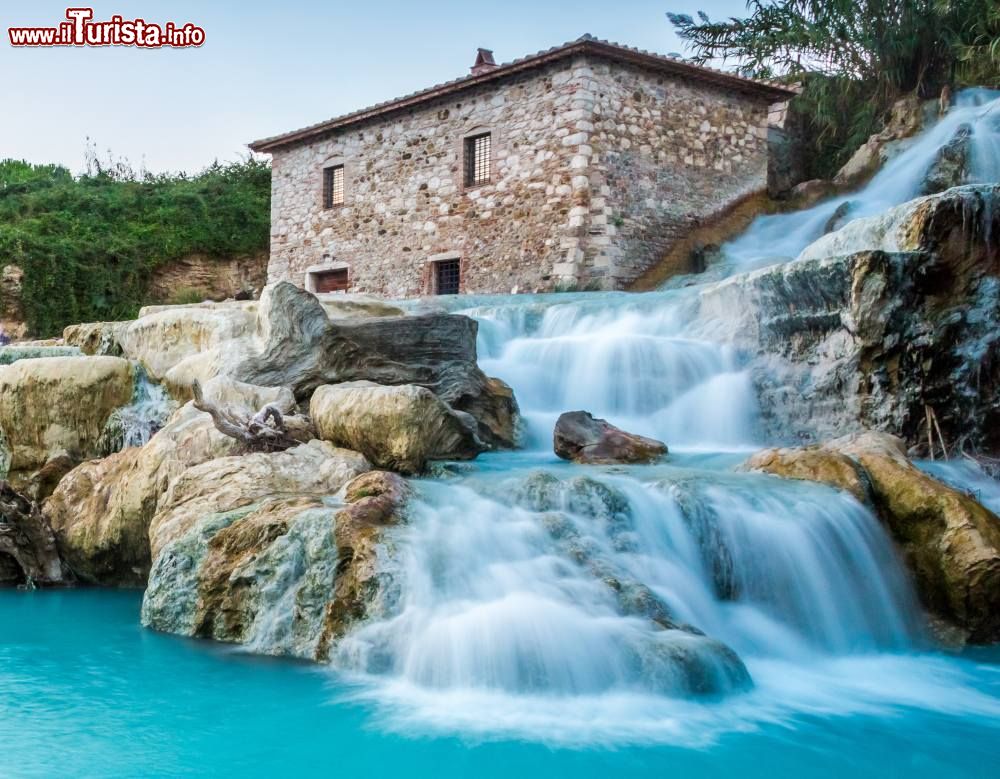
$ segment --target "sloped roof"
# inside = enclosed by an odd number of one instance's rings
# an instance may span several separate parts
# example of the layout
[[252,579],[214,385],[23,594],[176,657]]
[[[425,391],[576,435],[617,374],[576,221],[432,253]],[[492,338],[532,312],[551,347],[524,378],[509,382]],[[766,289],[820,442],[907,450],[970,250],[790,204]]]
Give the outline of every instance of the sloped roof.
[[786,100],[796,94],[796,90],[775,82],[751,79],[728,72],[687,62],[676,57],[661,55],[599,39],[587,34],[571,42],[511,61],[486,72],[463,77],[293,131],[251,142],[249,147],[257,152],[269,152],[284,146],[306,141],[334,130],[355,124],[382,115],[421,104],[473,87],[580,54],[591,54],[644,66],[695,81],[712,84],[726,89],[756,96],[771,103]]

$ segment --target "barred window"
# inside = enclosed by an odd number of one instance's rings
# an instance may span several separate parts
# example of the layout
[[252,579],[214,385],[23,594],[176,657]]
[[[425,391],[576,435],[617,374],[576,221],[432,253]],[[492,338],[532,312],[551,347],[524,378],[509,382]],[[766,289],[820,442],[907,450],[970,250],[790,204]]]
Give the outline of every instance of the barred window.
[[458,294],[460,290],[460,259],[447,260],[439,261],[435,263],[435,273],[436,277],[435,282],[435,293],[439,295],[449,295]]
[[491,176],[491,133],[486,133],[465,139],[465,186],[475,186],[489,183]]
[[344,204],[344,165],[324,168],[323,187],[323,196],[324,208],[331,208]]

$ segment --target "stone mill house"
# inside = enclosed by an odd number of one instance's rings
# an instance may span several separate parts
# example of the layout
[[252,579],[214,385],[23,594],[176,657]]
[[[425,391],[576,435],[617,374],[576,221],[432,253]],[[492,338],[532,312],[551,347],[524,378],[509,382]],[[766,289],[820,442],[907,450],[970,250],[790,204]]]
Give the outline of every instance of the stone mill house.
[[741,200],[766,188],[769,162],[768,116],[793,94],[789,89],[584,36],[576,41],[498,66],[489,50],[480,49],[469,75],[407,96],[251,144],[254,151],[272,154],[272,207],[268,282],[287,280],[316,292],[347,290],[401,298],[427,294],[531,292],[563,288],[626,289],[693,226],[721,214]]

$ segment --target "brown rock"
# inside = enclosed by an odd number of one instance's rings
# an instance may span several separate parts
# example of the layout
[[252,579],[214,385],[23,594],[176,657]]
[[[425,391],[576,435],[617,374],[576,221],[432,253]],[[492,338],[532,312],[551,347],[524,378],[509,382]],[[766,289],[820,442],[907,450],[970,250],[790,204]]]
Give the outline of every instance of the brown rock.
[[131,367],[126,360],[113,357],[71,357],[63,356],[21,360],[10,365],[0,366],[0,424],[6,436],[11,454],[10,470],[32,471],[42,467],[54,453],[64,450],[79,459],[100,455],[100,442],[106,423],[114,410],[129,403],[133,393],[133,376]]
[[26,482],[24,492],[29,499],[40,504],[53,493],[59,483],[78,463],[65,451],[61,451],[54,454],[41,468],[30,475]]
[[60,558],[52,529],[35,503],[16,491],[6,481],[0,481],[0,587],[14,585],[26,587],[65,584],[73,580],[71,574]]
[[198,576],[198,608],[194,620],[194,635],[237,643],[245,641],[254,622],[259,606],[254,593],[255,586],[267,582],[258,582],[244,572],[252,568],[253,562],[268,550],[277,539],[287,534],[290,526],[302,512],[323,506],[317,497],[303,496],[268,501],[244,517],[222,529],[208,541],[208,549]]
[[319,387],[313,395],[310,404],[310,415],[322,440],[363,453],[376,466],[406,473],[418,473],[424,470],[429,460],[472,459],[485,449],[474,433],[475,424],[468,416],[457,413],[427,388],[414,385],[387,386],[361,381]]
[[1000,518],[969,496],[942,483],[913,466],[906,457],[903,441],[890,435],[869,433],[830,442],[827,446],[851,456],[863,467],[871,483],[878,511],[901,548],[916,581],[919,596],[927,609],[943,619],[963,629],[972,643],[1000,642]]
[[579,463],[600,464],[629,463],[646,463],[654,461],[667,454],[667,446],[660,441],[625,432],[602,419],[597,419],[584,410],[563,413],[557,421],[554,432],[554,450],[559,457]]
[[382,543],[384,528],[403,522],[403,509],[412,492],[405,480],[395,474],[382,471],[374,471],[355,478],[345,489],[345,497],[349,505],[337,513],[335,534],[338,559],[334,596],[327,608],[323,634],[319,643],[317,655],[321,659],[327,659],[333,642],[343,636],[351,625],[364,619],[375,600],[378,591],[384,586],[383,575],[378,568],[378,546]]
[[[766,450],[751,457],[745,467],[787,477],[816,481],[847,490],[860,499],[870,501],[899,546],[915,580],[919,598],[934,619],[956,628],[965,639],[979,644],[1000,641],[1000,519],[973,498],[942,483],[916,468],[907,458],[903,440],[884,433],[864,433],[833,440],[817,448]],[[954,643],[955,630],[949,630],[947,643]]]
[[119,334],[131,322],[100,322],[77,324],[66,327],[63,332],[63,341],[66,345],[78,347],[85,355],[112,356],[122,356],[122,347],[118,340]]
[[743,466],[746,470],[759,471],[790,479],[798,479],[822,483],[849,492],[861,502],[871,504],[872,497],[866,476],[860,466],[845,454],[822,447],[784,448],[763,450],[750,457]]

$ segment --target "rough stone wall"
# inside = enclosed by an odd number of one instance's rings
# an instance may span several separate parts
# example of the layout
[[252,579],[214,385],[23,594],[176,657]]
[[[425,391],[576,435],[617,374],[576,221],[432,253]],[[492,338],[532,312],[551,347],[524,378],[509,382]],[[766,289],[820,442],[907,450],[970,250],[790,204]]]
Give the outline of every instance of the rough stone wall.
[[[405,297],[433,293],[432,264],[435,259],[461,258],[463,293],[548,290],[558,286],[624,287],[660,257],[674,240],[698,220],[720,211],[746,193],[765,188],[767,166],[766,105],[763,101],[582,55],[422,106],[345,128],[316,141],[275,151],[272,163],[272,232],[268,281],[288,280],[305,286],[307,272],[348,266],[351,291]],[[466,189],[463,180],[463,138],[478,131],[492,132],[493,175],[489,185]],[[342,164],[345,168],[345,205],[325,210],[322,201],[322,168]]]
[[268,260],[267,251],[250,255],[218,258],[196,253],[180,258],[155,269],[151,276],[147,296],[150,301],[169,302],[180,296],[202,294],[208,300],[223,300],[240,296],[257,298],[266,283]]
[[583,86],[594,96],[594,127],[590,144],[590,178],[593,195],[580,228],[581,250],[576,256],[581,278],[600,279],[604,288],[624,288],[666,254],[674,243],[694,227],[716,217],[747,196],[766,189],[768,161],[767,124],[768,104],[761,99],[616,63],[595,61]]
[[[462,292],[502,292],[544,289],[554,283],[553,266],[562,254],[561,237],[567,232],[574,193],[571,138],[583,113],[577,106],[574,64],[566,61],[495,85],[456,95],[438,103],[342,130],[325,140],[274,152],[272,164],[272,235],[269,281],[289,280],[302,286],[308,269],[324,264],[349,266],[351,291],[381,293],[395,298],[431,292],[430,257],[453,254],[462,260]],[[492,131],[493,177],[488,185],[466,189],[463,181],[462,138],[478,129]],[[322,202],[322,168],[333,163],[345,165],[345,206],[324,210]]]

